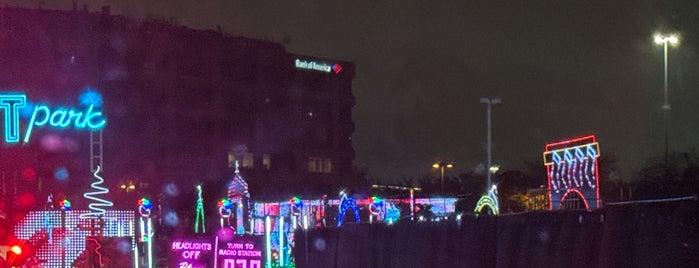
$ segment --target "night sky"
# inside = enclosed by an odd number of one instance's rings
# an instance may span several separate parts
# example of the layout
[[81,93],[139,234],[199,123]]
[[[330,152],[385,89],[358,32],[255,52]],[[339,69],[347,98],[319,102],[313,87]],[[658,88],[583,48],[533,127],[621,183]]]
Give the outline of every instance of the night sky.
[[[629,180],[648,157],[661,156],[664,150],[663,89],[663,48],[653,43],[653,33],[664,30],[680,33],[680,45],[669,49],[670,150],[691,150],[699,146],[699,79],[698,72],[699,1],[421,1],[246,1],[120,0],[116,1],[78,1],[80,7],[87,2],[91,11],[99,11],[102,5],[111,5],[111,14],[122,14],[138,19],[148,17],[178,19],[179,23],[198,29],[215,29],[218,24],[226,33],[286,43],[288,52],[351,61],[358,67],[352,90],[356,98],[353,116],[356,126],[353,142],[356,151],[355,166],[368,170],[370,176],[386,181],[435,174],[430,165],[437,160],[454,161],[456,167],[450,175],[471,171],[486,159],[486,107],[478,101],[483,97],[501,97],[503,103],[493,107],[493,162],[505,169],[518,169],[527,161],[543,165],[541,154],[546,143],[596,133],[603,154],[611,154],[616,158],[622,179]],[[72,1],[5,1],[0,3],[35,8],[42,2],[45,9],[70,9]]]

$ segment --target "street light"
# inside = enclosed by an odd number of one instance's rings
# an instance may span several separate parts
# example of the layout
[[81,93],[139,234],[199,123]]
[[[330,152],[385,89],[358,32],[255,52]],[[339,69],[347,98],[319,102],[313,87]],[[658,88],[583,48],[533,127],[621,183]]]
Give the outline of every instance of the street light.
[[[484,97],[480,99],[481,103],[487,104],[487,166],[486,170],[489,171],[492,166],[491,161],[491,106],[495,104],[501,104],[501,98],[486,98]],[[487,186],[489,190],[492,184],[491,177],[491,173],[492,172],[487,172]]]
[[663,109],[668,110],[670,109],[670,105],[668,101],[668,44],[673,45],[678,44],[679,40],[677,36],[673,34],[671,35],[665,35],[657,34],[654,38],[655,43],[659,45],[663,45],[664,49],[664,102]]
[[453,168],[453,164],[451,163],[447,163],[443,161],[442,161],[435,163],[431,166],[436,169],[441,169],[441,191],[443,197],[444,195],[444,178],[445,168]]
[[120,186],[121,189],[128,193],[135,190],[136,187],[132,181],[130,181],[126,183],[122,183]]
[[499,171],[500,167],[499,165],[492,165],[489,169],[490,173],[495,174]]
[[669,35],[655,34],[654,39],[655,43],[659,45],[663,45],[664,49],[664,103],[662,107],[664,111],[665,131],[665,157],[667,163],[668,149],[668,116],[667,114],[671,107],[668,100],[668,44],[675,46],[679,42],[679,38],[674,34]]

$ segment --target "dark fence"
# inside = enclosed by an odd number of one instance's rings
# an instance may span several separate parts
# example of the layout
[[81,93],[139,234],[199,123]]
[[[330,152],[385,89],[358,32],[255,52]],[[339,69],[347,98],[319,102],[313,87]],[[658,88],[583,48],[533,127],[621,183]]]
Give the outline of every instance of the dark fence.
[[459,225],[455,222],[400,222],[392,226],[360,224],[348,224],[338,228],[317,229],[296,233],[294,254],[297,267],[435,267],[676,267],[699,267],[699,201],[688,200],[610,205],[595,211],[555,211],[535,212],[494,217],[479,217],[463,218]]

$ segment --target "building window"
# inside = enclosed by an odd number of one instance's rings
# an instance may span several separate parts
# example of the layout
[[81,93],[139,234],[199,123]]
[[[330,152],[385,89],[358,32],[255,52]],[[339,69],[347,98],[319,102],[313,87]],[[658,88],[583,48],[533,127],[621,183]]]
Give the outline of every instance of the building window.
[[269,170],[271,166],[271,159],[269,154],[263,154],[262,164],[264,169],[267,170]]
[[236,159],[239,163],[240,168],[241,167],[248,168],[252,168],[254,167],[254,163],[253,154],[251,153],[246,153],[234,154],[233,152],[229,152],[228,157],[228,165],[231,169],[235,167],[235,163]]
[[327,158],[325,160],[324,158],[323,172],[326,173],[331,173],[332,171],[332,163],[331,159]]
[[327,158],[315,157],[309,157],[308,165],[308,169],[310,172],[319,173],[331,173],[332,171],[332,163],[331,159]]
[[317,168],[316,168],[319,163],[320,158],[314,157],[309,157],[308,166],[308,171],[313,172],[317,172]]
[[228,166],[229,168],[233,168],[234,167],[235,159],[235,155],[231,152],[229,152],[228,157]]

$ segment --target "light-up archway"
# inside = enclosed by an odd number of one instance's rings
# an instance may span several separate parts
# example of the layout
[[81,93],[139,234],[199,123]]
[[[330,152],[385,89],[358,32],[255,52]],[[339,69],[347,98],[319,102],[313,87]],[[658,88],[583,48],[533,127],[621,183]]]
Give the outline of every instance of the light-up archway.
[[[581,192],[575,189],[569,189],[563,196],[560,200],[559,207],[563,209],[584,209],[589,210],[590,208],[587,200]],[[579,205],[582,204],[582,206]]]
[[497,188],[494,184],[487,194],[482,196],[477,203],[476,207],[473,211],[478,214],[482,214],[484,208],[488,207],[493,215],[499,215],[499,204],[497,194]]

